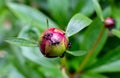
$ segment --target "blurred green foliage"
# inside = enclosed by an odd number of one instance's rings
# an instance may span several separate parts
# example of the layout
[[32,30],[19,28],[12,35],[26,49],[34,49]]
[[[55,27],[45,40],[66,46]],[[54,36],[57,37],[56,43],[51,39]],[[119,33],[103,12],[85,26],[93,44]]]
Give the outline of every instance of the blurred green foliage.
[[[120,8],[120,1],[118,0],[0,0],[0,78],[71,78],[69,77],[78,78],[120,78]],[[73,30],[68,27],[71,19],[76,13],[80,13],[92,19],[92,23],[87,27],[81,31],[80,30],[79,26],[72,25],[71,27],[74,26],[73,29],[75,33],[71,33],[76,35],[74,35],[69,38],[71,43],[72,43],[72,47],[68,50],[75,52],[79,54],[78,51],[82,52],[86,51],[87,53],[85,55],[81,56],[73,56],[69,54],[65,54],[66,61],[65,62],[65,69],[60,67],[62,67],[61,59],[59,58],[47,58],[42,55],[38,47],[24,47],[27,46],[36,46],[34,42],[39,40],[40,33],[47,29],[47,24],[46,19],[48,19],[50,28],[51,27],[60,28],[65,31],[69,33]],[[103,22],[106,17],[112,17],[116,20],[115,24],[116,24],[115,28],[111,30],[111,31],[106,28],[104,28],[104,26]],[[24,41],[27,43],[23,44],[19,44],[25,46],[16,46],[8,43],[4,41],[12,38],[17,37],[20,42],[19,38],[23,38],[26,40],[32,40],[32,42],[30,41]],[[86,24],[88,25],[88,22],[83,22],[86,20],[84,19],[80,21],[83,21],[82,26]],[[78,16],[75,20],[77,19],[80,20]],[[79,32],[75,34],[78,30]],[[14,43],[14,39],[12,39],[13,41]],[[86,57],[88,57],[86,61]],[[86,62],[84,65],[85,60]]]

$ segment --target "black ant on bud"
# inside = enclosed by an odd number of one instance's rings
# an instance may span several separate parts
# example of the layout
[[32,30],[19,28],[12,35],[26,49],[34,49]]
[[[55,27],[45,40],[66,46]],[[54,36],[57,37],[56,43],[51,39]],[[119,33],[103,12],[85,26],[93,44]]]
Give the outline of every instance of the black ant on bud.
[[55,41],[53,42],[50,37],[54,35],[51,33],[46,33],[48,34],[44,34],[46,35],[42,37],[45,39],[51,41],[52,46],[53,45],[56,45],[60,43],[59,41]]
[[70,41],[68,44],[68,48],[71,48],[72,44]]

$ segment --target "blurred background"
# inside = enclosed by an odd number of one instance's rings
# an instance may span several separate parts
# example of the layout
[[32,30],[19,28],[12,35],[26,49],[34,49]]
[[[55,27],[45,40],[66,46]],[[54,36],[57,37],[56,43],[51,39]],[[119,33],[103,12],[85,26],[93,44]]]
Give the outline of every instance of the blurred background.
[[10,38],[13,37],[17,37],[26,39],[30,39],[36,41],[40,40],[39,39],[40,33],[44,31],[47,27],[46,18],[49,22],[49,26],[52,27],[60,28],[63,30],[65,30],[68,23],[73,15],[77,13],[80,13],[92,19],[93,20],[92,24],[77,34],[69,38],[72,44],[72,45],[70,49],[71,51],[80,50],[85,50],[89,52],[89,51],[96,41],[100,34],[99,34],[101,30],[104,25],[96,13],[95,9],[94,8],[92,0],[0,0],[0,78],[71,78],[120,78],[120,0],[98,0],[99,3],[102,10],[102,11],[104,18],[109,17],[111,17],[115,19],[115,27],[111,31],[106,28],[104,31],[100,41],[87,63],[81,71],[76,77],[73,77],[73,76],[83,62],[85,58],[86,55],[85,55],[78,57],[67,54],[65,55],[66,59],[66,62],[65,67],[66,71],[63,71],[59,68],[61,68],[61,64],[60,59],[56,58],[54,58],[50,59],[43,56],[40,51],[38,47],[27,47],[15,46],[11,44],[6,43],[5,40]]

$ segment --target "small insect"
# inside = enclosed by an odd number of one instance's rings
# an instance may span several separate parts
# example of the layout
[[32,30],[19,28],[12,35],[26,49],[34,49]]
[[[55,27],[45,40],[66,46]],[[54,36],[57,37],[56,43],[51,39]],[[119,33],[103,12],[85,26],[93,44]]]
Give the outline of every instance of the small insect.
[[51,39],[51,44],[53,45],[57,45],[61,43],[58,41],[53,42]]
[[68,48],[71,48],[72,44],[70,41],[68,44]]
[[44,35],[43,38],[47,40],[50,40],[50,37],[54,34],[50,33],[48,33]]
[[51,38],[53,35],[52,33],[47,33],[47,35],[46,33],[44,37],[43,35],[43,38],[50,41],[51,43],[51,45],[56,45],[60,43],[60,41],[52,41]]
[[62,58],[63,58],[65,54],[65,52],[59,57]]
[[66,34],[64,33],[63,33],[64,35]]

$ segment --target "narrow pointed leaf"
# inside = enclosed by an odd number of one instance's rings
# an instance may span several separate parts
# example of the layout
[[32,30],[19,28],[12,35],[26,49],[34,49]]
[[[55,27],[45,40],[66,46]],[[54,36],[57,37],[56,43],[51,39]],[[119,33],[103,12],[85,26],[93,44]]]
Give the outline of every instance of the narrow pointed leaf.
[[109,78],[107,76],[97,73],[86,72],[80,76],[82,77],[80,78]]
[[101,73],[106,72],[120,72],[120,60],[116,61],[103,65],[100,66],[91,70],[93,72]]
[[113,34],[119,38],[120,38],[120,31],[116,29],[113,29],[112,32]]
[[109,52],[99,59],[98,60],[94,65],[91,65],[93,66],[89,68],[91,68],[90,71],[93,72],[99,73],[110,72],[120,72],[120,47],[118,47],[114,49]]
[[[68,14],[69,10],[70,1],[68,0],[46,0],[48,1],[48,5],[49,11],[52,16],[59,24],[64,27],[63,25],[65,25],[66,24],[68,19],[68,15],[69,13]],[[63,4],[64,2],[64,6],[63,8]],[[63,21],[63,19],[64,19],[64,20]]]
[[38,46],[38,45],[35,41],[23,39],[24,38],[11,38],[5,41],[7,42],[14,45],[21,46],[34,47]]
[[[52,59],[48,58],[47,58],[44,56],[43,55],[40,51],[39,47],[22,47],[24,46],[20,47],[22,51],[20,52],[22,53],[24,57],[38,65],[45,67],[46,69],[49,68],[56,68],[54,69],[59,68],[60,64],[59,66],[60,62],[59,64],[59,58],[50,58]],[[26,26],[24,27],[23,27],[18,36],[20,38],[30,39],[33,40],[31,37],[30,35],[29,37],[29,33],[25,33],[29,31],[29,30],[32,31],[30,30],[34,28],[35,27],[32,28],[30,26]],[[34,35],[36,36],[40,35],[39,34],[39,32],[34,31],[37,33],[34,33],[39,35]]]
[[68,51],[67,49],[67,53],[68,53],[74,56],[81,56],[86,54],[88,52],[86,51]]
[[39,29],[39,30],[43,30],[42,31],[46,29],[47,27],[46,20],[47,18],[49,22],[49,26],[52,27],[57,27],[57,25],[48,17],[41,12],[34,8],[21,4],[14,3],[8,2],[7,5],[11,12],[19,19],[23,22],[27,24],[29,24]]
[[102,10],[98,2],[98,0],[91,0],[93,1],[93,5],[99,18],[102,20],[100,21],[104,21]]
[[92,21],[92,20],[85,16],[79,13],[73,16],[68,24],[66,31],[67,36],[69,37],[77,33],[81,30],[89,25]]

